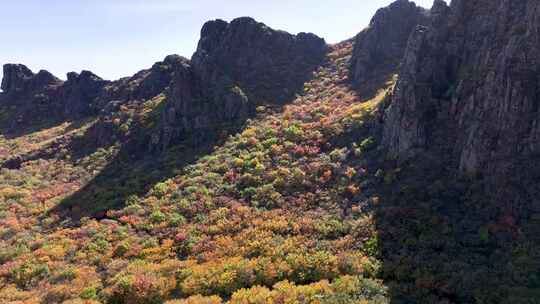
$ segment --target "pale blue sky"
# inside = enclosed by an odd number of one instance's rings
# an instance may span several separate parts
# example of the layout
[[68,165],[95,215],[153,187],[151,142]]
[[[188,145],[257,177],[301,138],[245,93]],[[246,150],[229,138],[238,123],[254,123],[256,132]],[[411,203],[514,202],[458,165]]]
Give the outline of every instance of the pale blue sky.
[[[24,63],[35,72],[41,69],[46,69],[64,80],[66,72],[89,70],[106,79],[115,79],[133,74],[170,54],[179,54],[190,58],[198,42],[200,29],[205,21],[219,18],[229,21],[235,17],[250,16],[276,29],[281,29],[295,34],[302,31],[315,33],[331,43],[339,42],[353,36],[368,24],[376,9],[388,5],[393,0],[268,0],[264,1],[250,0],[198,0],[46,0],[0,0],[2,5],[0,21],[0,65],[7,63]],[[417,0],[417,4],[426,7],[431,7],[433,0]]]

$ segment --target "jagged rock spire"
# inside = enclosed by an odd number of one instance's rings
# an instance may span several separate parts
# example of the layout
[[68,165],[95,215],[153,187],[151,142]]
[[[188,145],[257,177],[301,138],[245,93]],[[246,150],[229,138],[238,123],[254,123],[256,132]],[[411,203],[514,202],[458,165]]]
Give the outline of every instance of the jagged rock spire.
[[384,77],[388,74],[396,71],[405,50],[409,36],[417,25],[428,23],[428,12],[424,9],[418,6],[413,2],[406,0],[398,0],[387,7],[379,9],[371,21],[369,27],[358,34],[355,39],[355,46],[351,62],[351,79],[357,87],[374,78],[380,77]]
[[302,33],[295,35],[273,29],[248,17],[236,18],[229,23],[222,20],[208,21],[202,28],[200,41],[196,52],[192,58],[193,69],[201,78],[209,83],[228,82],[237,83],[246,93],[253,102],[283,103],[291,99],[315,69],[321,64],[328,49],[324,40],[312,34]]
[[20,64],[5,64],[3,67],[3,77],[1,85],[1,89],[6,93],[9,93],[20,90],[23,90],[26,82],[34,77],[34,73],[28,68],[24,65]]

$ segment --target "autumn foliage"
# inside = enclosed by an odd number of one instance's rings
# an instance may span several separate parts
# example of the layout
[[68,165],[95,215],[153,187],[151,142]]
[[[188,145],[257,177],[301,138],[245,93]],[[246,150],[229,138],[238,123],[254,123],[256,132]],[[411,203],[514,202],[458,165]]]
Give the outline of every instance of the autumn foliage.
[[[0,300],[16,303],[124,303],[128,304],[179,303],[365,303],[386,303],[387,291],[379,279],[380,267],[373,218],[367,214],[352,211],[377,200],[363,193],[363,185],[375,176],[357,161],[372,143],[366,138],[358,137],[373,118],[375,110],[386,94],[384,90],[372,100],[363,101],[347,85],[347,68],[352,46],[349,42],[335,46],[326,63],[305,86],[305,92],[282,110],[261,109],[257,117],[247,123],[241,132],[232,135],[211,153],[185,168],[174,177],[155,184],[147,194],[129,196],[121,209],[111,209],[98,219],[84,217],[77,222],[51,211],[66,197],[78,190],[97,175],[118,150],[116,146],[101,149],[82,159],[73,159],[64,151],[66,157],[26,162],[20,169],[3,169],[0,180]],[[130,128],[125,114],[113,121],[126,137]],[[40,141],[61,135],[66,126],[51,133],[39,132]],[[350,145],[343,145],[335,140],[343,136],[354,138]],[[137,109],[124,108],[124,112],[133,114]],[[149,106],[163,101],[148,101]],[[89,127],[83,124],[81,133]],[[142,118],[148,111],[143,107]]]

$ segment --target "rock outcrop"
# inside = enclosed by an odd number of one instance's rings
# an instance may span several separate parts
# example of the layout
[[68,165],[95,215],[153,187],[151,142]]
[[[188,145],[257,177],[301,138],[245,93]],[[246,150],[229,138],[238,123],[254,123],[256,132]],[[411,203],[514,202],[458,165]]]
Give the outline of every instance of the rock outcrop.
[[230,23],[220,20],[207,22],[202,28],[200,41],[196,52],[192,58],[194,71],[211,90],[215,90],[215,83],[218,87],[236,85],[242,89],[251,101],[256,104],[268,103],[281,104],[291,100],[298,91],[302,89],[304,82],[312,76],[312,72],[323,62],[328,48],[324,40],[313,34],[302,33],[295,35],[273,29],[248,17],[235,19]]
[[109,82],[104,80],[98,76],[89,71],[82,71],[80,74],[73,72],[67,74],[67,80],[59,90],[59,98],[58,102],[60,106],[62,106],[65,117],[73,117],[90,115],[96,112],[95,106],[96,106],[97,99],[103,89]]
[[369,27],[360,32],[355,38],[355,46],[351,60],[351,79],[356,87],[360,87],[373,80],[386,81],[389,75],[396,72],[407,45],[408,38],[417,25],[428,23],[428,11],[407,0],[398,0],[387,7],[379,9],[371,21]]
[[302,33],[295,36],[282,31],[276,31],[250,18],[237,18],[230,23],[220,20],[206,22],[201,31],[201,38],[197,49],[190,62],[186,60],[175,68],[173,80],[167,94],[167,103],[160,119],[161,129],[153,135],[151,146],[163,151],[171,142],[184,139],[188,136],[197,141],[204,141],[221,130],[237,125],[255,113],[256,106],[262,104],[281,105],[289,101],[302,90],[304,82],[311,77],[314,70],[324,62],[328,47],[324,40],[312,34]]
[[60,84],[61,81],[50,73],[46,71],[42,70],[35,74],[27,67],[21,64],[6,64],[3,68],[4,77],[2,81],[1,87],[4,93],[4,94],[12,96],[22,95],[26,95],[44,90],[49,86]]
[[160,95],[164,95],[164,103],[154,113],[158,118],[146,140],[150,150],[162,151],[175,142],[183,141],[189,138],[196,142],[204,141],[225,129],[239,124],[255,113],[256,106],[262,104],[281,105],[293,99],[296,93],[301,92],[304,83],[325,60],[328,47],[324,40],[312,34],[302,33],[294,35],[272,29],[250,18],[237,18],[230,23],[220,20],[207,22],[202,29],[198,48],[191,61],[177,55],[172,55],[133,76],[113,81],[106,81],[88,71],[67,74],[67,81],[63,82],[44,70],[36,75],[22,65],[6,65],[2,87],[4,94],[0,98],[0,104],[16,104],[18,118],[15,125],[43,119],[69,120],[96,115],[100,117],[100,121],[92,130],[88,142],[100,144],[103,138],[112,138],[113,120],[125,114],[118,114],[121,104],[135,110],[146,101]]
[[188,60],[184,60],[181,65],[176,66],[170,88],[167,92],[167,101],[160,118],[160,129],[153,136],[150,145],[150,150],[165,150],[173,141],[184,140],[189,137],[196,142],[202,142],[213,136],[218,130],[241,122],[249,116],[251,107],[248,103],[248,99],[240,88],[231,83],[221,82],[217,84],[206,82],[196,75]]
[[1,88],[5,94],[12,94],[23,91],[27,89],[31,80],[36,76],[33,72],[25,66],[21,64],[6,64],[3,68],[4,77],[1,84]]
[[18,125],[26,123],[31,119],[39,123],[42,117],[52,117],[56,116],[59,110],[55,105],[55,101],[58,100],[58,88],[62,86],[62,81],[43,69],[36,74],[22,64],[6,64],[3,68],[4,76],[2,83],[2,88],[3,92],[0,93],[0,106],[4,107],[2,111],[6,111],[8,108],[17,110],[9,113],[9,121],[1,121],[0,124],[11,129],[17,129]]
[[514,213],[523,211],[525,202],[532,208],[540,203],[531,199],[540,196],[537,182],[540,177],[540,166],[538,161],[540,153],[540,2],[533,0],[512,1],[472,0],[454,0],[449,8],[443,0],[436,0],[432,9],[429,23],[425,26],[417,26],[410,37],[391,104],[387,111],[385,121],[384,142],[392,154],[403,160],[424,153],[431,153],[449,160],[450,165],[466,173],[484,176],[492,187],[495,198]]
[[4,76],[1,83],[1,88],[5,94],[12,92],[23,90],[26,82],[34,76],[33,72],[25,66],[21,64],[7,64],[3,66],[3,74]]
[[4,78],[2,84],[3,94],[0,103],[16,107],[17,122],[11,125],[15,127],[21,123],[50,119],[73,119],[91,114],[91,107],[103,88],[108,82],[87,71],[83,71],[80,75],[76,73],[68,73],[68,80],[64,82],[47,71],[42,70],[35,74],[25,66],[20,64],[5,64],[4,69]]
[[174,72],[176,68],[184,64],[186,59],[178,55],[168,55],[163,61],[157,62],[149,69],[143,70],[130,77],[126,77],[113,82],[105,87],[100,97],[99,106],[102,107],[107,103],[111,101],[140,100],[146,100],[156,96],[164,92],[169,86],[173,78]]
[[67,74],[67,81],[62,81],[48,72],[43,70],[36,74],[22,64],[5,64],[4,69],[4,78],[2,84],[3,93],[0,97],[0,104],[15,105],[17,120],[10,125],[16,129],[18,125],[43,120],[71,120],[98,114],[111,102],[118,104],[134,101],[143,101],[163,93],[169,86],[173,78],[175,68],[183,63],[184,59],[177,55],[171,55],[166,57],[164,61],[155,63],[150,69],[143,70],[132,76],[113,81],[104,80],[90,71],[82,71],[81,73],[71,72]]

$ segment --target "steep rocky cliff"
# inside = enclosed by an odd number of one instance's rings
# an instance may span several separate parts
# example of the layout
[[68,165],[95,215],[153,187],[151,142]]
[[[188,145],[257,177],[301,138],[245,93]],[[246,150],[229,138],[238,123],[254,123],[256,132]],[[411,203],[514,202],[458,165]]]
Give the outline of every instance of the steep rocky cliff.
[[195,72],[189,61],[185,60],[182,65],[176,67],[170,87],[166,93],[166,101],[159,117],[157,130],[153,132],[149,146],[149,150],[163,151],[175,141],[181,141],[191,138],[194,143],[203,142],[214,137],[218,130],[223,129],[226,125],[230,126],[241,122],[247,118],[254,108],[248,104],[248,100],[243,91],[230,81],[221,80],[215,83],[203,81]]
[[126,77],[113,82],[105,86],[99,97],[98,107],[103,108],[109,101],[122,101],[137,100],[141,101],[150,99],[162,93],[170,84],[173,78],[175,71],[178,67],[183,65],[186,59],[177,55],[168,55],[163,61],[157,62],[150,68],[141,71],[130,77]]
[[282,31],[276,31],[248,17],[236,19],[230,23],[220,20],[212,21],[205,24],[201,32],[201,38],[196,52],[192,57],[194,69],[205,83],[219,83],[225,81],[229,81],[241,87],[252,101],[258,103],[283,103],[292,99],[295,93],[301,89],[305,81],[312,77],[311,72],[321,64],[328,49],[324,40],[312,34],[302,33],[295,36]]
[[[107,82],[92,73],[88,71],[83,71],[80,75],[73,72],[67,75],[68,80],[65,83],[47,71],[43,70],[35,74],[25,66],[20,64],[6,64],[4,67],[4,78],[2,83],[3,95],[3,102],[7,104],[12,104],[22,108],[36,106],[42,106],[49,109],[47,116],[52,114],[55,110],[64,109],[63,114],[68,115],[83,114],[99,94],[101,90]],[[34,115],[38,116],[46,114],[35,111]]]
[[250,18],[237,18],[230,23],[220,20],[207,22],[202,28],[200,42],[191,62],[186,61],[175,70],[175,75],[167,96],[167,102],[161,118],[161,128],[152,138],[151,146],[158,149],[164,149],[171,141],[182,139],[188,136],[201,140],[215,135],[216,131],[238,124],[253,114],[257,105],[280,105],[292,99],[296,93],[300,92],[304,82],[312,76],[312,72],[324,61],[328,47],[324,40],[312,34],[301,33],[295,36],[282,31],[276,31]]
[[[364,85],[373,80],[386,81],[390,74],[395,73],[400,63],[407,45],[408,38],[417,25],[427,23],[429,11],[415,5],[415,3],[407,0],[398,0],[387,7],[379,9],[371,21],[369,27],[360,32],[355,38],[355,46],[351,61],[351,79],[355,86],[359,88],[365,89]],[[374,83],[375,86],[380,83]]]
[[536,185],[539,177],[538,157],[540,150],[539,108],[540,36],[540,3],[536,1],[514,1],[454,0],[449,8],[443,0],[436,0],[432,11],[430,21],[426,26],[417,26],[410,38],[400,71],[400,76],[385,121],[384,142],[393,154],[403,159],[427,152],[449,159],[451,165],[467,173],[482,175],[493,185],[493,194],[497,201],[516,212],[523,212],[521,203],[533,204],[527,208],[538,208],[539,201],[534,201],[540,194]]
[[3,121],[2,126],[7,124],[13,128],[21,122],[27,122],[27,118],[31,118],[33,112],[36,121],[39,120],[39,116],[54,116],[58,111],[57,103],[55,102],[58,98],[57,94],[58,88],[62,86],[62,81],[57,78],[47,71],[41,70],[36,74],[22,64],[6,64],[3,68],[4,76],[1,87],[3,91],[0,95],[0,103],[3,107],[3,113],[9,108],[17,109],[9,115],[9,121]]
[[48,72],[43,70],[36,74],[35,74],[25,66],[20,64],[6,64],[3,69],[4,77],[1,86],[3,92],[12,96],[18,94],[27,94],[39,89],[42,89],[48,86],[60,83],[61,81]]

